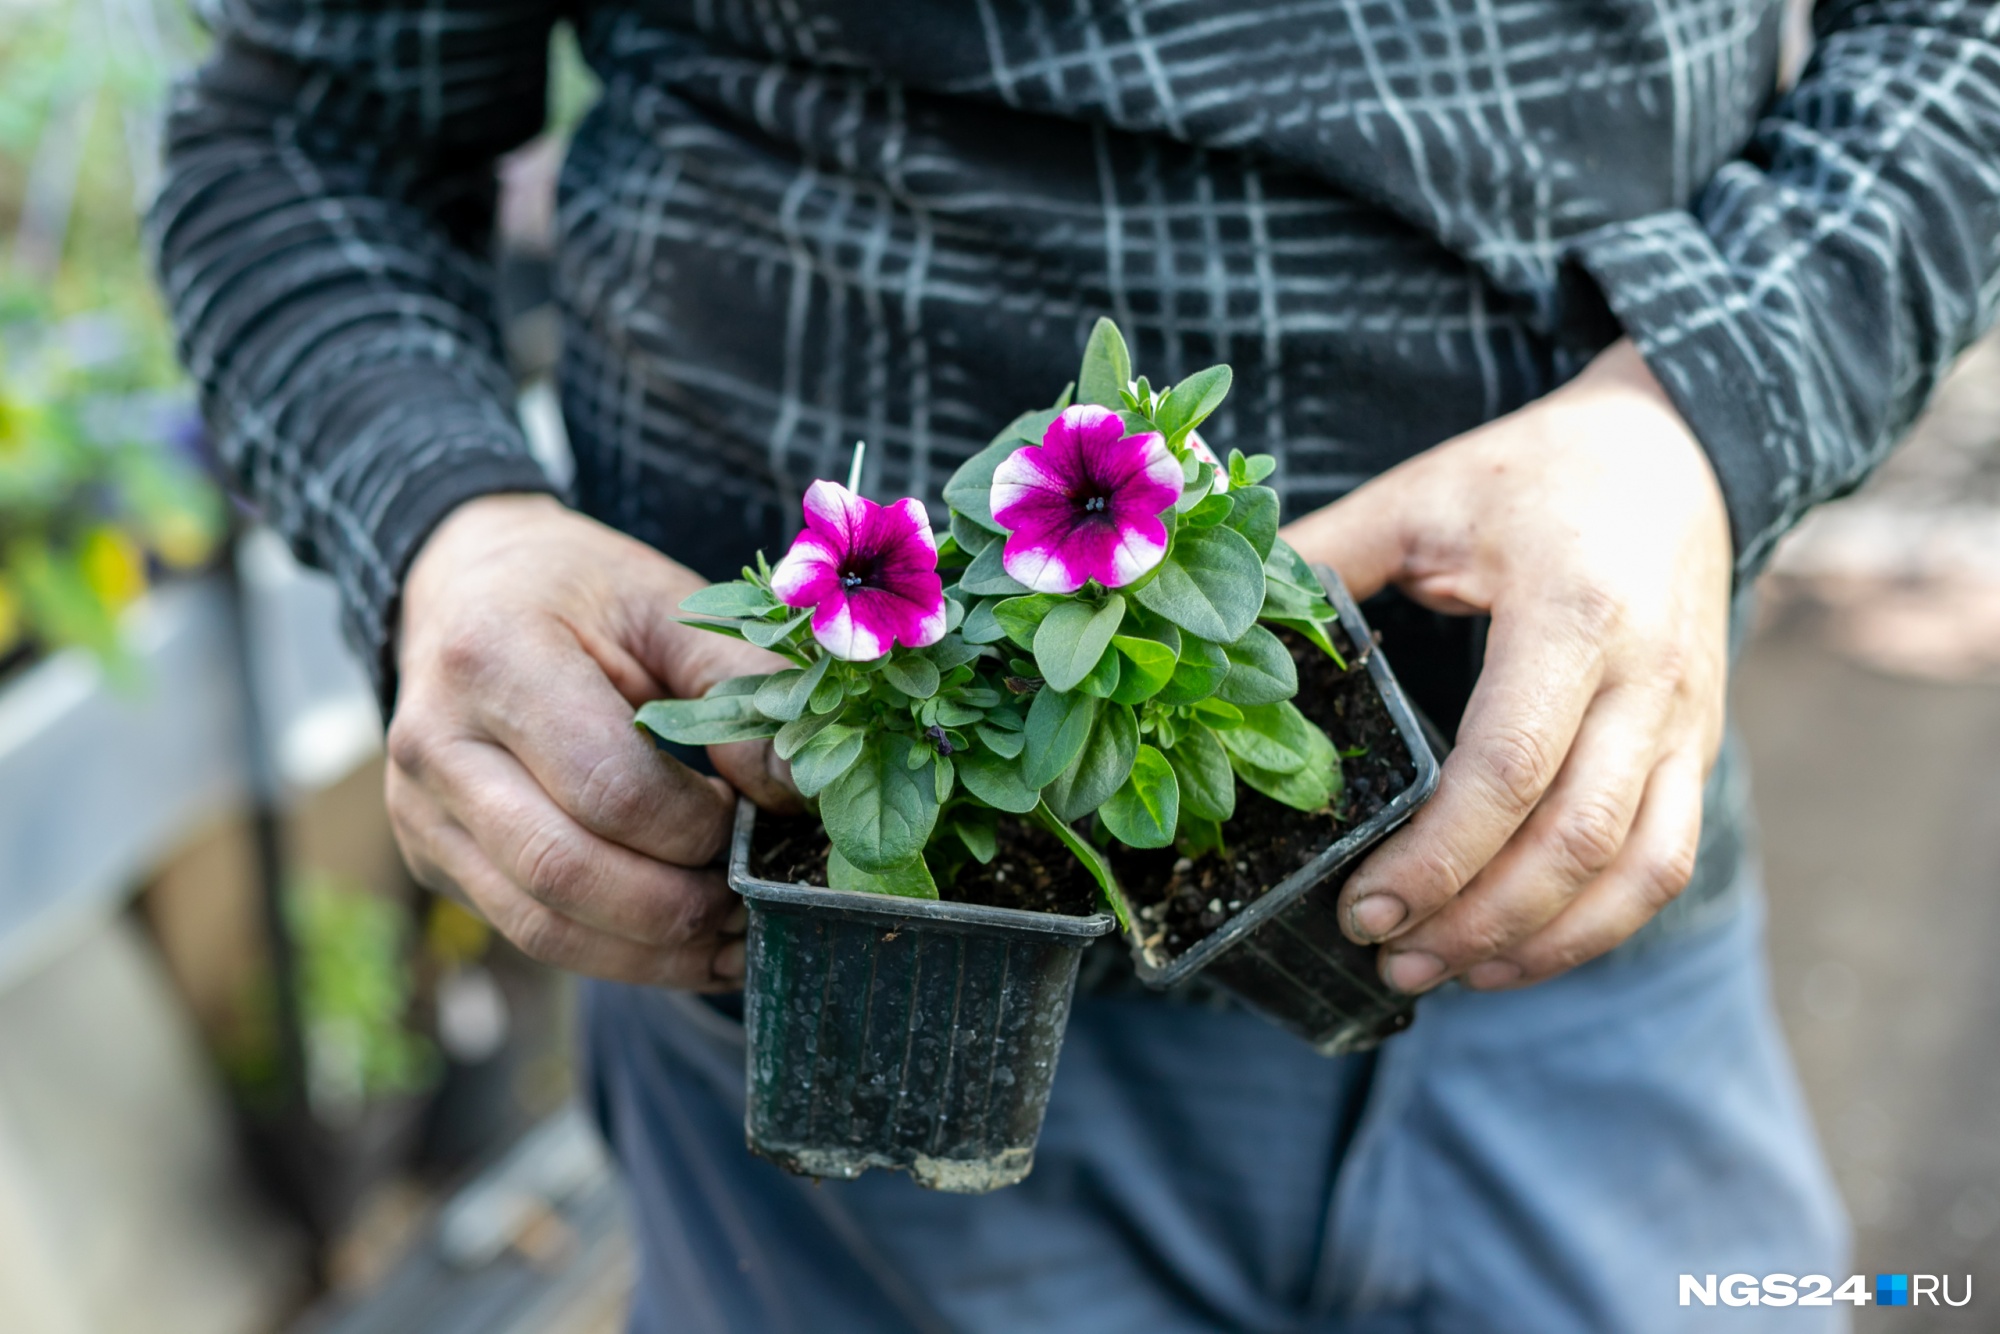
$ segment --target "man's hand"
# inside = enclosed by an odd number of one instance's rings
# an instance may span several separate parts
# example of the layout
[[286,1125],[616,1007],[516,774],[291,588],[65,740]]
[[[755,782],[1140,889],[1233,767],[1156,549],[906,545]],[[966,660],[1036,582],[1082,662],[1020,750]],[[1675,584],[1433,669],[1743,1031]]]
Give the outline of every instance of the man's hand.
[[[675,622],[679,601],[705,581],[657,552],[543,497],[513,495],[475,499],[452,513],[425,542],[406,579],[401,625],[399,698],[389,732],[388,806],[402,851],[422,884],[464,899],[526,953],[551,964],[615,980],[702,990],[730,989],[743,974],[742,916],[713,861],[727,842],[735,798],[729,784],[697,774],[659,751],[631,722],[636,705],[661,696],[696,697],[724,678],[783,667],[775,656]],[[782,806],[789,798],[765,742],[714,749],[716,767],[753,799]]]
[[1686,886],[1697,850],[1703,783],[1720,745],[1724,714],[1732,546],[1723,501],[1705,455],[1629,341],[1603,352],[1577,380],[1515,413],[1428,450],[1289,528],[1285,537],[1309,559],[1332,564],[1360,598],[1391,582],[1433,610],[1492,614],[1486,659],[1435,798],[1365,862],[1343,890],[1343,915],[1354,939],[1387,942],[1380,967],[1388,984],[1415,993],[1454,976],[1483,989],[1534,983],[1597,956],[1627,938]]

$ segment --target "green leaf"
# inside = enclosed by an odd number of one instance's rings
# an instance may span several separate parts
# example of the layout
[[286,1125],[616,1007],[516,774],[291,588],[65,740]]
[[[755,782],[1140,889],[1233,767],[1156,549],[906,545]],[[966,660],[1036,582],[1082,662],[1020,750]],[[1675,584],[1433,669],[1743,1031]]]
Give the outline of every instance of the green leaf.
[[1271,555],[1279,527],[1279,496],[1271,488],[1260,486],[1247,486],[1226,493],[1232,504],[1231,512],[1223,522],[1244,536],[1261,562]]
[[1023,759],[1023,779],[1031,788],[1042,789],[1069,767],[1083,751],[1098,712],[1099,700],[1079,693],[1068,694],[1045,688],[1036,693],[1029,710],[1024,731],[1026,743]]
[[981,526],[962,513],[952,510],[950,517],[950,534],[964,552],[971,556],[975,556],[994,542],[1002,540],[999,532]]
[[1114,651],[1106,651],[1100,657],[1095,667],[1076,687],[1079,692],[1100,698],[1109,698],[1115,694],[1122,680],[1122,655]]
[[973,749],[956,757],[956,777],[971,795],[986,805],[1002,811],[1023,814],[1033,810],[1040,801],[1039,791],[1025,782],[1019,765],[998,755]]
[[666,740],[691,746],[707,746],[774,736],[781,724],[760,712],[752,695],[732,694],[693,700],[663,700],[650,702],[638,710],[635,720],[639,726]]
[[1126,780],[1099,810],[1107,829],[1119,840],[1134,848],[1160,848],[1172,844],[1178,821],[1180,799],[1175,771],[1161,752],[1150,745],[1141,744]]
[[1218,822],[1230,819],[1235,811],[1236,785],[1228,754],[1214,731],[1197,723],[1188,729],[1165,754],[1176,775],[1183,806],[1189,814]]
[[803,744],[791,761],[793,782],[802,796],[815,797],[849,770],[860,758],[867,735],[861,728],[842,725],[828,726]]
[[1156,697],[1160,703],[1171,705],[1191,704],[1212,695],[1226,677],[1231,663],[1221,645],[1191,635],[1184,638],[1178,662],[1172,676]]
[[1212,697],[1195,702],[1191,707],[1194,713],[1219,729],[1241,725],[1244,720],[1244,711],[1237,706],[1217,698]]
[[811,693],[808,706],[811,712],[817,714],[831,713],[843,703],[847,692],[847,688],[853,681],[844,683],[840,675],[829,670],[828,674]]
[[790,761],[805,744],[822,731],[835,724],[838,714],[829,712],[824,714],[809,713],[795,721],[787,723],[776,734],[774,748],[779,758]]
[[1178,444],[1188,431],[1197,426],[1218,408],[1228,393],[1233,381],[1233,373],[1228,365],[1216,365],[1197,371],[1177,384],[1170,390],[1162,407],[1155,415],[1156,424],[1171,442]]
[[940,681],[940,670],[927,656],[907,651],[893,653],[883,661],[880,670],[883,677],[892,685],[906,695],[916,699],[925,699],[937,693]]
[[907,760],[914,746],[908,737],[892,733],[869,736],[858,761],[827,788],[820,797],[821,818],[836,849],[858,868],[879,873],[920,854],[934,827],[939,809],[930,775],[910,769]]
[[990,444],[960,467],[943,488],[943,496],[952,513],[968,520],[975,526],[997,534],[1005,531],[993,519],[990,506],[990,494],[993,474],[1001,462],[1022,446],[1011,426]]
[[756,705],[765,715],[783,722],[793,722],[806,712],[813,693],[825,678],[832,659],[828,656],[821,656],[809,667],[801,669],[788,669],[770,675],[755,695]]
[[1114,636],[1112,643],[1123,663],[1120,680],[1109,696],[1120,704],[1136,705],[1157,694],[1171,677],[1176,667],[1176,655],[1172,649],[1156,640],[1122,635]]
[[959,587],[965,593],[984,596],[1010,596],[1027,594],[1029,590],[1006,573],[1002,564],[1004,544],[996,543],[981,551],[961,577]]
[[999,600],[985,599],[974,604],[960,630],[961,636],[969,643],[980,645],[994,643],[1006,638],[1006,630],[996,619],[995,610]]
[[[1316,811],[1326,808],[1338,799],[1344,783],[1338,755],[1332,743],[1319,728],[1306,721],[1305,754],[1303,765],[1290,773],[1270,770],[1240,758],[1235,759],[1233,766],[1245,783],[1275,800],[1304,811]],[[1245,729],[1222,733],[1226,745],[1229,737],[1241,735]]]
[[1273,704],[1296,697],[1299,687],[1296,664],[1283,642],[1263,626],[1253,626],[1238,640],[1223,647],[1231,666],[1215,695],[1222,701],[1244,706]]
[[830,887],[837,890],[880,894],[906,898],[936,900],[940,897],[937,888],[923,857],[917,856],[878,871],[865,871],[848,861],[836,846],[828,857],[828,877]]
[[961,702],[942,699],[937,706],[935,721],[942,726],[951,727],[962,726],[978,722],[984,717],[984,711]]
[[1268,454],[1244,455],[1240,450],[1232,449],[1227,460],[1231,488],[1256,485],[1276,471],[1277,461],[1275,457]]
[[777,605],[767,591],[745,581],[738,580],[715,584],[696,590],[680,602],[678,610],[688,615],[730,618],[747,618],[760,617]]
[[922,651],[941,673],[948,673],[957,667],[974,660],[980,656],[981,650],[979,645],[967,641],[962,634],[949,634],[943,639]]
[[1093,671],[1123,620],[1127,604],[1122,596],[1113,592],[1100,608],[1080,600],[1062,600],[1048,611],[1034,634],[1033,649],[1040,672],[1049,687],[1068,692]]
[[1062,600],[1051,594],[1036,593],[1023,596],[1007,598],[994,605],[993,614],[1008,638],[1023,649],[1032,649],[1036,633],[1042,621]]
[[743,621],[740,625],[745,640],[759,647],[772,648],[791,635],[814,614],[810,607],[780,621]]
[[1242,535],[1227,527],[1183,530],[1175,535],[1173,548],[1154,579],[1137,589],[1138,602],[1197,637],[1224,643],[1238,639],[1255,620],[1265,600],[1265,574],[1259,557]]
[[1132,380],[1130,354],[1122,334],[1111,320],[1101,317],[1094,326],[1085,349],[1077,382],[1078,402],[1098,405],[1116,411],[1123,406],[1121,393]]
[[961,807],[951,822],[950,828],[976,860],[983,864],[990,864],[997,853],[997,829],[990,812]]
[[1324,735],[1299,712],[1295,705],[1288,701],[1245,709],[1243,722],[1220,732],[1222,743],[1232,755],[1260,769],[1279,774],[1297,773],[1306,766],[1318,743],[1326,742]]
[[1053,812],[1046,803],[1041,803],[1033,810],[1033,818],[1061,840],[1097,882],[1102,897],[1124,932],[1132,929],[1132,915],[1111,867],[1099,852]]
[[955,775],[953,761],[947,755],[939,754],[933,760],[934,795],[939,805],[943,806],[951,797]]
[[675,618],[682,624],[711,633],[738,640],[746,640],[743,627],[747,622],[737,621],[721,621],[686,618]]
[[1025,735],[1019,731],[1009,731],[996,727],[982,724],[974,730],[984,745],[1000,756],[1010,760],[1018,758],[1025,746]]
[[1184,526],[1194,528],[1212,527],[1223,522],[1231,516],[1236,502],[1227,493],[1208,495],[1188,510],[1182,521]]
[[1085,746],[1074,762],[1043,789],[1043,800],[1062,819],[1075,821],[1099,808],[1117,790],[1130,772],[1139,743],[1138,723],[1133,708],[1108,703],[1098,710]]

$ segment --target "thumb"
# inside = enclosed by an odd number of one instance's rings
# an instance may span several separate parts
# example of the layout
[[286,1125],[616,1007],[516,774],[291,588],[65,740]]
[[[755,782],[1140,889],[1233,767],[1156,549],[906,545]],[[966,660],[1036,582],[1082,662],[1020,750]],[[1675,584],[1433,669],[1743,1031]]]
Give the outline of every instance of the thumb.
[[[738,677],[770,674],[796,665],[784,657],[741,641],[699,629],[677,620],[680,600],[702,584],[674,567],[681,579],[665,583],[658,596],[643,600],[643,623],[637,636],[639,656],[648,672],[675,698],[700,699],[721,682]],[[802,803],[790,779],[789,766],[777,757],[769,739],[709,746],[709,758],[723,779],[762,808],[778,811],[797,811]]]
[[1403,576],[1408,567],[1410,525],[1407,521],[1407,485],[1395,469],[1368,482],[1337,501],[1281,529],[1282,537],[1307,560],[1332,566],[1357,602],[1369,597]]
[[791,780],[789,765],[778,757],[769,740],[730,743],[708,747],[708,754],[718,773],[735,788],[759,807],[773,812],[794,813],[803,809],[803,802]]

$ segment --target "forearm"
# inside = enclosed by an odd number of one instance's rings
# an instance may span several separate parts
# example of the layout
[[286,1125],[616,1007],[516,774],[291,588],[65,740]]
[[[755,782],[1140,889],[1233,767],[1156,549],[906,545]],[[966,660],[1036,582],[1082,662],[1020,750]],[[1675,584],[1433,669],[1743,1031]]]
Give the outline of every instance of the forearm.
[[1728,503],[1740,578],[1756,573],[1778,538],[1812,506],[1858,485],[1909,427],[1952,359],[1992,318],[2000,286],[2000,8],[1955,0],[1821,3],[1819,47],[1799,86],[1773,106],[1741,158],[1718,174],[1690,208],[1611,226],[1583,239],[1576,253],[1710,455]]
[[309,562],[333,574],[341,587],[348,633],[387,696],[393,677],[386,653],[400,581],[415,550],[439,520],[469,496],[548,489],[515,422],[483,258],[493,154],[532,127],[488,124],[482,136],[455,139],[448,125],[420,134],[409,109],[346,76],[336,56],[312,65],[225,33],[217,55],[180,97],[170,122],[165,185],[151,220],[160,273],[222,457],[244,493]]

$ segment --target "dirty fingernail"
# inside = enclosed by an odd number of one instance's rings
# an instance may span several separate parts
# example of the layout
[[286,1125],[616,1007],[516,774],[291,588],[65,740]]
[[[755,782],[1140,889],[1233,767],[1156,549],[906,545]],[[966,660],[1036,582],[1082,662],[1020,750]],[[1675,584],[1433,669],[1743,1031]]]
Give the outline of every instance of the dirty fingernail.
[[1357,900],[1350,909],[1350,922],[1356,933],[1369,940],[1379,940],[1399,926],[1408,917],[1408,908],[1401,900],[1389,894],[1374,893]]
[[1473,967],[1466,975],[1466,983],[1475,988],[1495,988],[1507,986],[1519,981],[1523,974],[1522,968],[1516,963],[1506,960],[1488,960]]
[[728,936],[740,936],[747,931],[747,906],[739,901],[726,915],[719,924],[718,929],[721,934]]
[[1381,966],[1384,979],[1391,988],[1407,993],[1419,992],[1432,985],[1443,975],[1445,968],[1443,961],[1435,956],[1421,951],[1405,951],[1385,955]]
[[722,946],[717,952],[712,963],[712,972],[719,979],[727,981],[740,981],[745,973],[746,953],[744,942],[737,940]]

